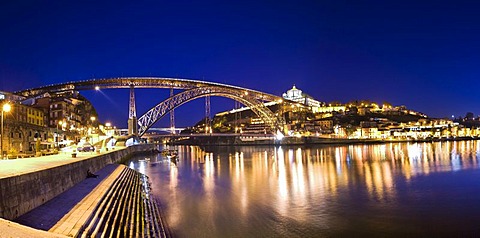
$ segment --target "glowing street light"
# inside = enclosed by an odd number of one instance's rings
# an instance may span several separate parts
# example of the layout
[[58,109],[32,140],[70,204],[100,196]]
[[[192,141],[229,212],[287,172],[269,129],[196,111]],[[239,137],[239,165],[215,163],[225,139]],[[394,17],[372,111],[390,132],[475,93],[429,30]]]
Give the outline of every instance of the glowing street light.
[[4,158],[3,149],[4,130],[4,112],[10,112],[11,110],[11,105],[8,103],[4,103],[2,108],[1,117],[1,127],[0,144],[0,150],[2,154],[2,159]]
[[59,147],[59,126],[62,127],[63,127],[63,123],[64,125],[63,121],[59,121],[57,125],[57,130],[56,145],[58,149]]
[[90,142],[93,144],[93,136],[94,122],[96,119],[96,117],[95,116],[91,116],[90,119],[92,123],[90,132],[91,140]]

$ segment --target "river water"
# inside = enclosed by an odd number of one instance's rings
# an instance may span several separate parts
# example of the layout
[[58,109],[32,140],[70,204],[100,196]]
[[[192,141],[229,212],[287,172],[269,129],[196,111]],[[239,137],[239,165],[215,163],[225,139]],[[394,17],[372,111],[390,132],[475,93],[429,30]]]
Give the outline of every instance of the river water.
[[426,237],[480,237],[480,141],[459,141],[455,142],[416,143],[399,143],[368,145],[293,147],[210,147],[180,146],[167,148],[178,150],[178,162],[174,162],[159,155],[147,157],[143,156],[134,157],[129,166],[148,175],[152,184],[153,194],[160,202],[160,206],[170,228],[177,237]]

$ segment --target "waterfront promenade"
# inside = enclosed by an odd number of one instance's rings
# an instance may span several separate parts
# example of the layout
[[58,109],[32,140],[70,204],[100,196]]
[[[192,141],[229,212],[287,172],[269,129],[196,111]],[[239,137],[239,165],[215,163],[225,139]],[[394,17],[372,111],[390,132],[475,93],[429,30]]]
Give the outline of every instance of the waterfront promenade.
[[[143,183],[147,183],[143,175],[122,165],[115,164],[134,153],[151,151],[151,145],[120,148],[111,151],[100,153],[77,153],[77,158],[72,158],[71,153],[67,153],[38,157],[0,161],[0,179],[2,186],[1,192],[2,198],[0,202],[2,214],[7,214],[0,219],[0,237],[18,237],[18,233],[26,237],[47,237],[78,236],[82,234],[107,235],[118,230],[120,235],[130,234],[141,237],[145,235],[166,236],[156,205],[152,200],[145,201],[141,199],[149,195]],[[87,178],[87,170],[90,170],[99,177]],[[115,226],[123,223],[130,224],[119,229]],[[34,206],[39,200],[44,201],[38,206]],[[53,194],[58,194],[50,199],[45,198]],[[70,187],[71,180],[75,180],[74,185]],[[27,199],[16,199],[21,197],[27,197]],[[138,209],[130,210],[131,206]],[[112,211],[107,214],[102,211]],[[50,234],[44,232],[49,230]]]
[[[30,213],[30,216],[35,214],[39,219],[35,220],[26,215],[21,219],[30,226],[22,225],[8,220],[0,219],[0,238],[13,237],[68,237],[63,235],[45,231],[41,229],[51,225],[55,225],[55,221],[67,214],[65,210],[73,207],[71,203],[80,201],[89,193],[106,177],[112,172],[110,169],[105,169],[95,173],[102,175],[96,180],[86,180],[58,197],[53,199],[35,212]],[[109,153],[104,151],[100,153],[94,152],[78,152],[76,158],[72,158],[71,152],[60,152],[60,154],[37,157],[24,158],[4,160],[0,160],[0,179],[11,177],[34,172],[44,170],[78,161],[88,159],[102,154]],[[117,147],[116,150],[121,149],[125,147]]]
[[[100,153],[94,152],[77,152],[76,158],[72,158],[71,152],[60,152],[59,154],[43,156],[39,157],[21,158],[16,159],[0,160],[0,179],[3,178],[39,171],[63,165],[82,160],[88,159],[92,157],[112,152],[112,151],[101,151]],[[125,148],[126,147],[117,147],[113,151]]]

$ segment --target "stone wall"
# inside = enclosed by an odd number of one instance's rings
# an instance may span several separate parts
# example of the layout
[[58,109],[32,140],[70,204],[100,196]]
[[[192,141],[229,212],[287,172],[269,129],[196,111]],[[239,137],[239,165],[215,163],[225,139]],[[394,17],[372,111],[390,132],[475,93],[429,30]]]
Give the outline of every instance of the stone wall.
[[12,220],[43,204],[58,195],[72,187],[79,182],[86,178],[86,174],[87,170],[94,172],[99,170],[108,164],[116,163],[133,154],[138,152],[151,151],[155,146],[151,144],[142,144],[100,155],[87,159],[56,167],[44,170],[20,175],[6,178],[0,179],[0,217],[7,219]]

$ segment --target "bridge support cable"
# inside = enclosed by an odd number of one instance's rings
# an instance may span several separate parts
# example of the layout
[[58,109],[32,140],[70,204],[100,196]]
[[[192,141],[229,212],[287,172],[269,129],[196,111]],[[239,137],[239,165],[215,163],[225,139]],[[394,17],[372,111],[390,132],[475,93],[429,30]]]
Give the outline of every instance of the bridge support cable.
[[[174,135],[175,133],[175,120],[174,109],[172,109],[172,111],[171,109],[169,113],[170,115],[170,126],[171,134]],[[172,86],[170,89],[170,97],[173,97],[174,93],[174,90]]]
[[212,131],[210,119],[211,114],[210,111],[210,97],[208,94],[205,98],[205,133],[213,132]]
[[255,96],[251,95],[246,91],[233,88],[229,88],[214,86],[210,86],[208,87],[202,87],[190,89],[177,94],[156,105],[138,119],[138,133],[140,137],[156,122],[164,116],[170,111],[183,104],[201,97],[212,96],[219,96],[229,98],[237,101],[248,107],[257,115],[274,131],[278,128],[279,120],[275,114],[270,109],[266,107],[262,101],[257,100]]
[[132,83],[130,86],[130,91],[129,110],[128,129],[128,134],[131,135],[138,135],[138,129],[137,125],[138,125],[136,114],[135,99],[134,89],[134,85]]

